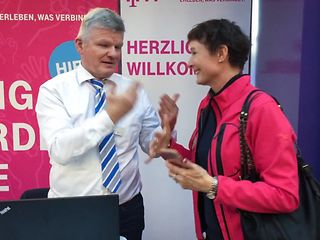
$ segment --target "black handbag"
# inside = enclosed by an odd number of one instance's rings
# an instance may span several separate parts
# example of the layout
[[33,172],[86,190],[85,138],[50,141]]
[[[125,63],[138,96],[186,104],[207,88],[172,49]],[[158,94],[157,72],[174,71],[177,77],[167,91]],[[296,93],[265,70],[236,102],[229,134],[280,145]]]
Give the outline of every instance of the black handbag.
[[[256,213],[240,210],[242,228],[245,240],[320,240],[320,184],[314,176],[308,164],[305,163],[296,144],[299,179],[299,188],[300,204],[297,210],[291,213],[275,214]],[[253,94],[260,90],[253,90],[248,96],[245,101],[240,114],[240,126],[239,131],[240,137],[241,159],[241,178],[244,180],[249,180],[253,182],[259,181],[259,175],[256,171],[253,159],[245,138],[245,134],[250,104],[259,93]],[[276,102],[280,105],[276,99],[274,98]]]

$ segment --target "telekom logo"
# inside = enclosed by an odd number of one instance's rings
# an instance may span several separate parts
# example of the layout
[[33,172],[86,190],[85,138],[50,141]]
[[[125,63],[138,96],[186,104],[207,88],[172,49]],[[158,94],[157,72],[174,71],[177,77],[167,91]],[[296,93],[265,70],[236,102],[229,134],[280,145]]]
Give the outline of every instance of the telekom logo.
[[[135,5],[139,2],[149,2],[149,0],[140,0],[142,1],[138,0],[128,0],[126,1],[130,3],[130,6],[128,7],[137,7],[137,5]],[[158,2],[158,0],[152,0],[150,1],[157,2]]]

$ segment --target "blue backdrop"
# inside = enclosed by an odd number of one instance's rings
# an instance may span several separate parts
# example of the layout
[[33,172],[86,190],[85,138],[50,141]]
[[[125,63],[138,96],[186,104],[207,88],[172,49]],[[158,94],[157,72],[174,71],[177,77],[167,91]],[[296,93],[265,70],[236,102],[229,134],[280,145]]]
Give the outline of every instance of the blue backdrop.
[[320,63],[319,59],[320,53],[320,13],[319,15],[320,4],[320,0],[305,0],[304,5],[304,14],[302,42],[301,71],[300,90],[299,113],[298,141],[304,157],[307,162],[311,163],[314,171],[319,180],[320,178],[320,143],[319,139],[320,133],[320,126],[319,124],[320,118]]

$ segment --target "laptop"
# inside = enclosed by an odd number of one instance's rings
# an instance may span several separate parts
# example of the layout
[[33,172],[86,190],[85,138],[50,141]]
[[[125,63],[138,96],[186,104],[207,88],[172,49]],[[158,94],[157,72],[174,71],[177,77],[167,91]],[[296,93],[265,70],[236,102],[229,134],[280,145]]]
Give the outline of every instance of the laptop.
[[107,195],[76,197],[36,199],[29,199],[9,201],[0,201],[0,238],[4,240],[119,240],[119,197],[115,194]]

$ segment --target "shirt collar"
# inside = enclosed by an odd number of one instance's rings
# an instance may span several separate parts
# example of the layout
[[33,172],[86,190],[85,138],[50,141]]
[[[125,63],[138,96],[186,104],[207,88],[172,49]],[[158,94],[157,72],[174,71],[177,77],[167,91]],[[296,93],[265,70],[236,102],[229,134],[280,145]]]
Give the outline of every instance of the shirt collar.
[[[87,71],[82,65],[81,63],[77,68],[77,80],[80,86],[82,83],[95,78],[92,74]],[[112,74],[109,78],[103,81],[104,85],[108,82],[112,82],[113,85],[117,85],[116,82],[116,78],[115,74]]]

